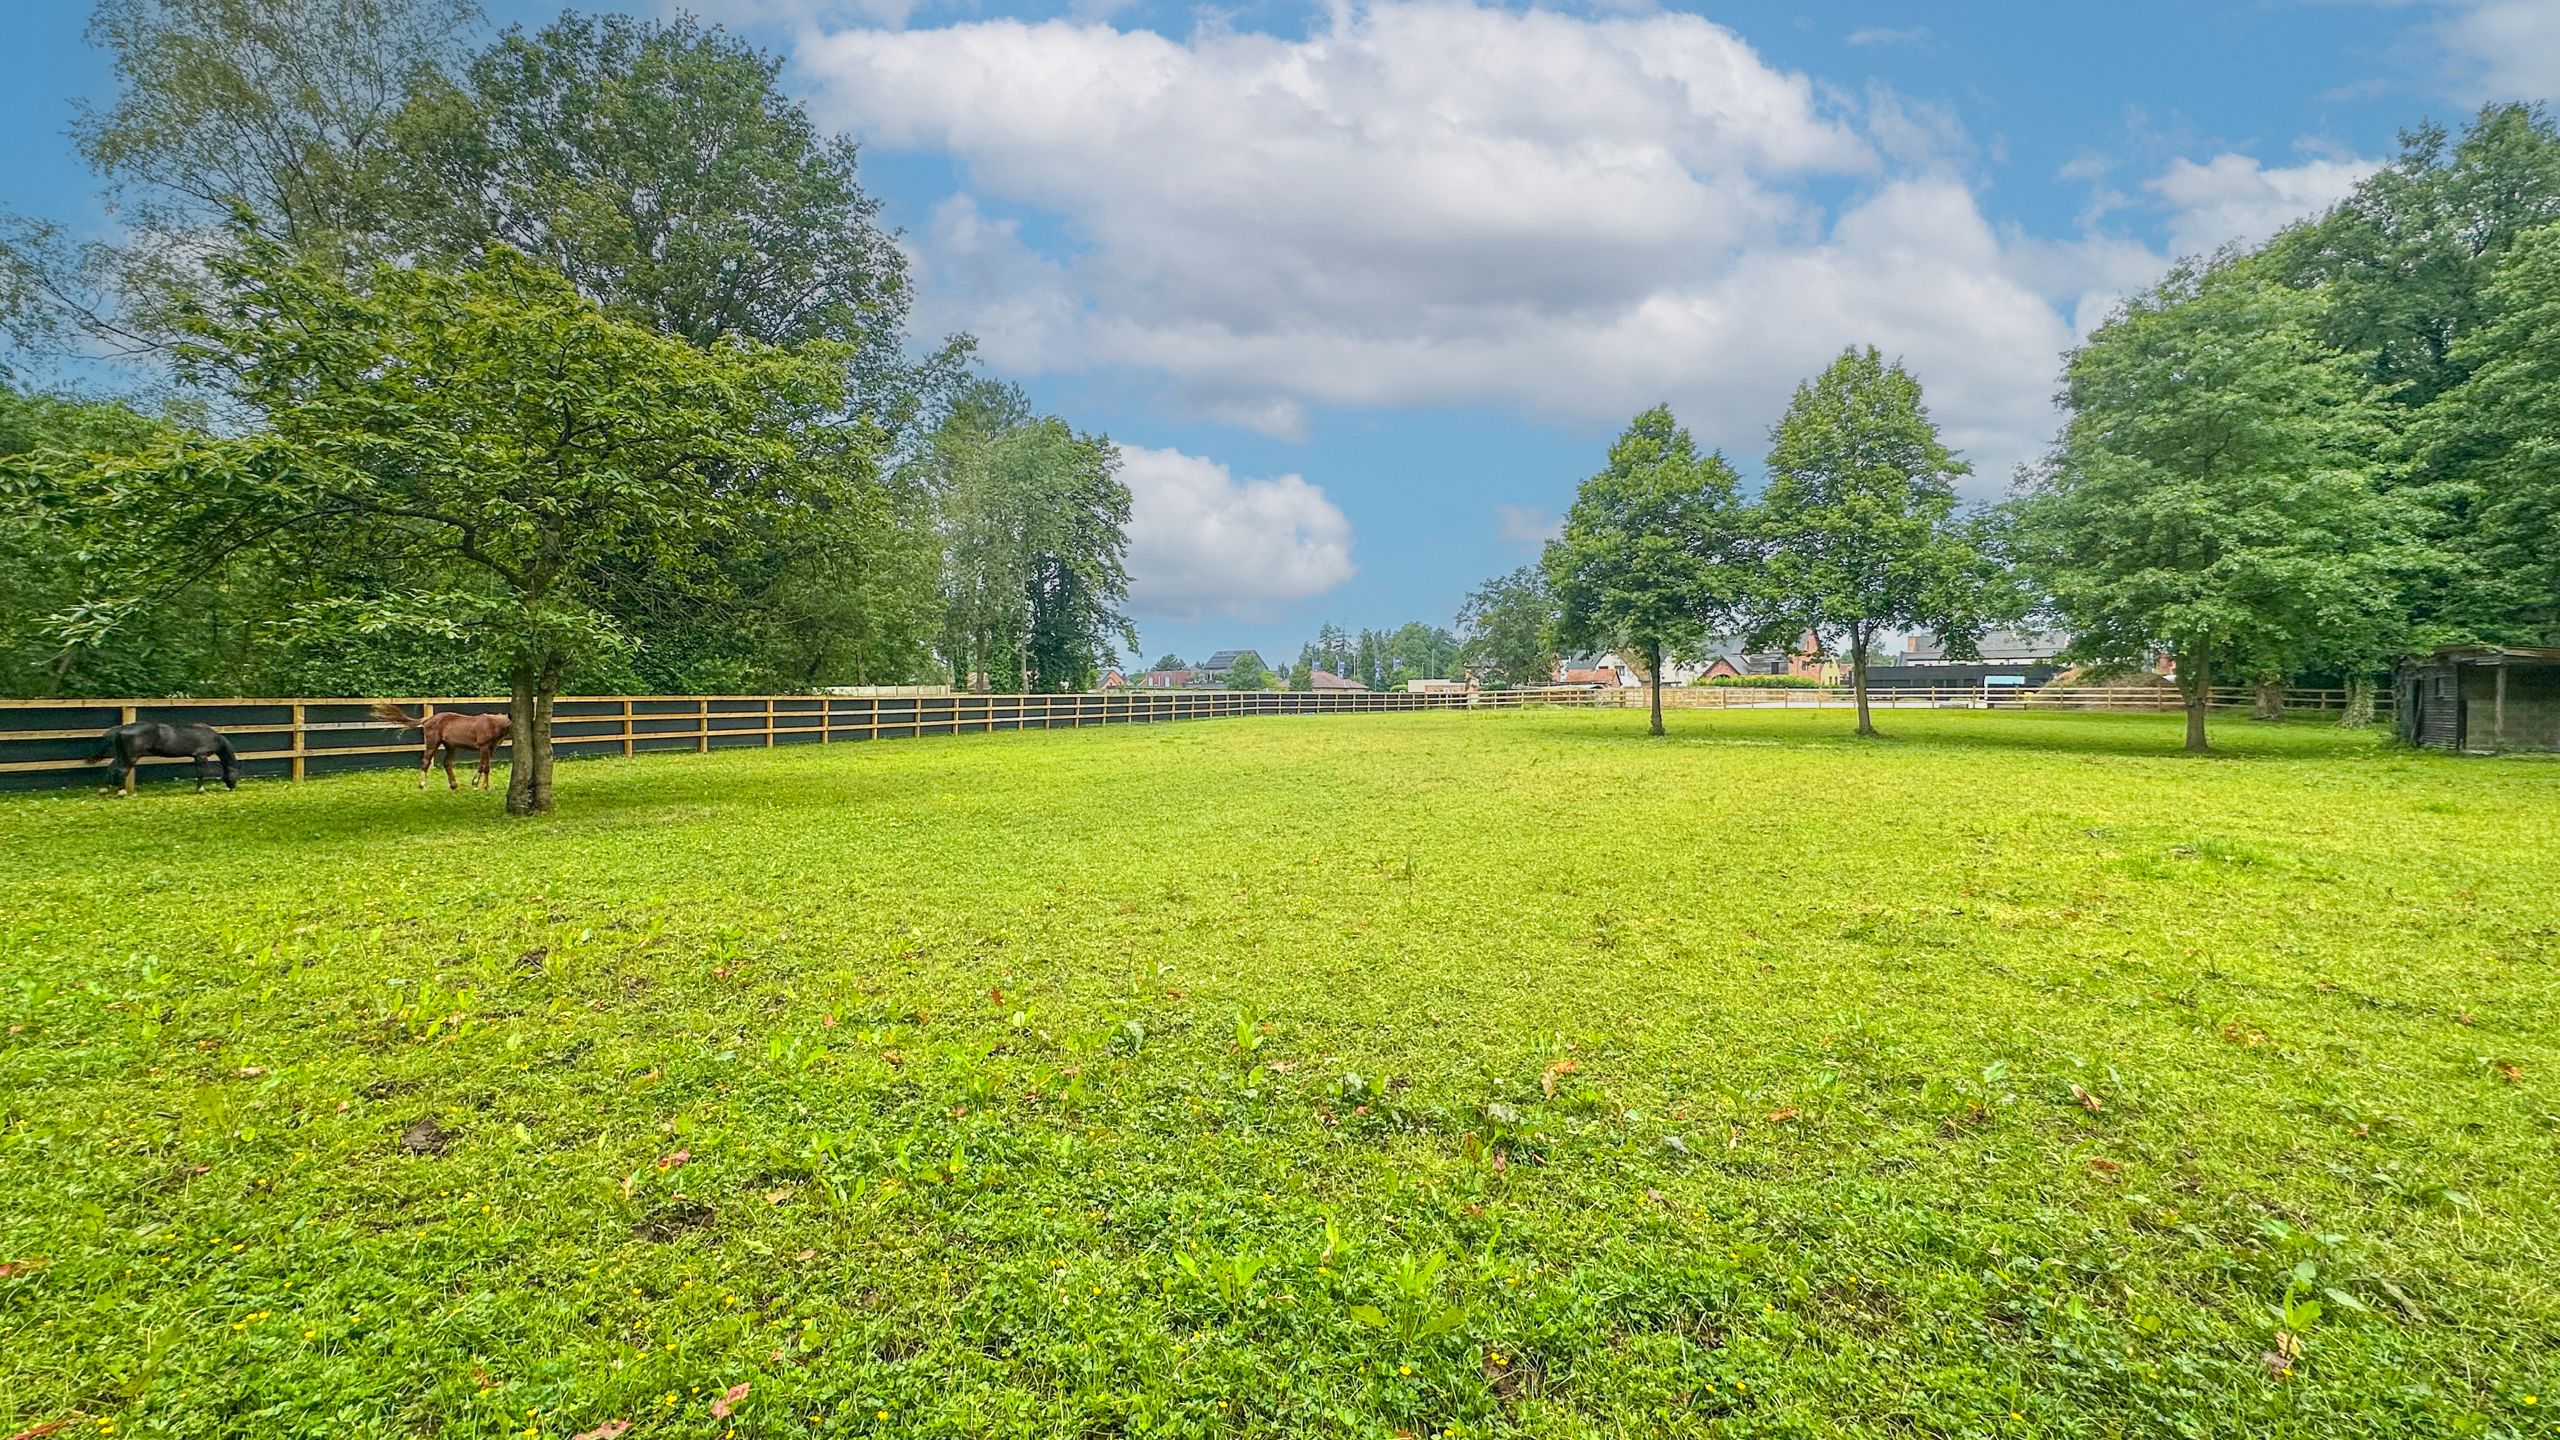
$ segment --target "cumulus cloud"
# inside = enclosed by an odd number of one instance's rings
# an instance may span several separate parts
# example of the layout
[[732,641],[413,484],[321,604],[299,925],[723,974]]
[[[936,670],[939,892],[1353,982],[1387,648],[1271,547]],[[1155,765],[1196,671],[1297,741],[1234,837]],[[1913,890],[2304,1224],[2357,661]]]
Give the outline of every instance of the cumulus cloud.
[[1850,31],[1845,41],[1851,46],[1886,46],[1922,44],[1930,38],[1930,31],[1925,25],[1906,28],[1867,27]]
[[[2079,253],[1996,233],[1946,160],[1970,149],[1950,112],[1880,91],[1839,93],[1767,64],[1736,34],[1690,14],[1589,15],[1438,0],[1338,6],[1303,38],[1205,28],[1184,39],[1073,21],[986,20],[921,30],[813,32],[797,55],[821,115],[874,144],[948,152],[964,166],[966,192],[937,213],[922,315],[978,334],[991,361],[1023,371],[1126,367],[1159,374],[1194,411],[1285,438],[1306,433],[1310,408],[1496,403],[1573,421],[1615,421],[1665,399],[1709,442],[1755,454],[1793,384],[1847,345],[1874,343],[1916,368],[1951,436],[1994,478],[2049,437],[2057,354],[2112,273],[2066,273]],[[1068,243],[1035,254],[1004,214],[1053,216]]]
[[1190,623],[1214,616],[1246,621],[1268,621],[1287,605],[1323,594],[1354,576],[1351,523],[1320,489],[1294,473],[1269,479],[1237,479],[1224,464],[1176,450],[1122,444],[1120,477],[1133,494],[1128,557],[1131,609],[1142,616]]
[[2288,223],[2319,213],[2347,196],[2356,184],[2377,167],[2377,162],[2355,158],[2314,158],[2296,166],[2271,168],[2248,156],[2225,152],[2201,163],[2179,157],[2146,186],[2174,210],[2168,230],[2171,250],[2180,255],[2203,254],[2232,241],[2251,246],[2270,237]]
[[2549,0],[2458,0],[2436,28],[2439,40],[2456,59],[2458,70],[2457,93],[2470,102],[2560,99],[2560,7]]

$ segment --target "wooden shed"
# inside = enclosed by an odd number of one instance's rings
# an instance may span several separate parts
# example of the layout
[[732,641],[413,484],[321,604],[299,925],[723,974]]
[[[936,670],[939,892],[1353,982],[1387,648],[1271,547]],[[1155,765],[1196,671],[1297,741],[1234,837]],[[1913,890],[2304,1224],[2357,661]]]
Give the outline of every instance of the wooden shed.
[[2403,663],[2395,682],[2395,721],[2403,741],[2424,747],[2479,754],[2524,751],[2560,752],[2560,648],[2451,646]]

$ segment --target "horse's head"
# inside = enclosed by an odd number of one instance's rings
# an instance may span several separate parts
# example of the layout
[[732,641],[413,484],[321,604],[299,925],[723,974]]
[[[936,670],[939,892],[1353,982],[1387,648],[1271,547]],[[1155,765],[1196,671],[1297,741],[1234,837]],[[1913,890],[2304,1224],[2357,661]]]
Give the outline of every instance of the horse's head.
[[237,758],[227,745],[219,756],[223,782],[226,790],[236,790],[239,778]]

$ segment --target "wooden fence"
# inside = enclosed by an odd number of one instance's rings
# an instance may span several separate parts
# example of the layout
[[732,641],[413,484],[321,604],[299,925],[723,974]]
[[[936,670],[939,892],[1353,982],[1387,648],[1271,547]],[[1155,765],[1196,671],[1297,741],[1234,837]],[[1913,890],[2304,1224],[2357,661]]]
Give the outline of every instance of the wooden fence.
[[[2170,686],[1975,686],[1870,688],[1870,708],[2021,708],[2140,711],[2183,709],[2182,693]],[[1854,705],[1854,693],[1849,686],[1781,687],[1695,685],[1666,687],[1662,695],[1666,709],[1835,708]],[[2283,691],[2287,710],[2343,710],[2348,696],[2343,689],[2296,688]],[[2210,701],[2217,708],[2246,708],[2255,704],[2255,691],[2247,687],[2213,687]],[[1641,687],[1603,689],[1601,703],[1641,709],[1650,704],[1649,691]],[[2374,698],[2380,713],[2387,713],[2391,697],[2386,689],[2377,687]]]
[[[554,744],[562,758],[841,742],[1251,716],[1394,713],[1571,706],[1644,708],[1649,696],[1643,688],[1556,687],[1524,690],[1249,692],[1141,689],[1082,694],[869,693],[860,695],[562,697],[555,705]],[[93,784],[100,772],[84,763],[105,728],[138,719],[211,722],[233,740],[246,775],[283,778],[415,765],[419,743],[368,714],[371,700],[348,698],[0,700],[0,790]],[[2176,709],[2182,704],[2175,689],[2122,687],[1968,687],[1872,689],[1869,702],[1876,708]],[[1688,709],[1842,708],[1854,703],[1850,690],[1687,686],[1665,688],[1665,706]],[[504,712],[499,697],[414,697],[400,701],[410,711]],[[2345,703],[2343,690],[2286,691],[2289,709],[2337,709]],[[2213,692],[2217,705],[2247,706],[2253,692],[2237,688]],[[151,760],[146,764],[186,766],[184,760]]]
[[[561,697],[555,704],[554,749],[562,758],[810,744],[1266,715],[1361,714],[1601,703],[1586,689],[1502,692],[1237,692],[1202,690],[1130,690],[1080,694],[869,693],[858,695]],[[232,739],[245,775],[286,778],[417,764],[419,741],[370,715],[371,700],[348,698],[0,700],[0,789],[29,789],[95,783],[99,772],[85,763],[103,729],[134,720],[210,722]],[[505,712],[502,697],[410,697],[399,702],[413,714],[423,711]],[[148,764],[188,766],[185,760],[152,760]]]

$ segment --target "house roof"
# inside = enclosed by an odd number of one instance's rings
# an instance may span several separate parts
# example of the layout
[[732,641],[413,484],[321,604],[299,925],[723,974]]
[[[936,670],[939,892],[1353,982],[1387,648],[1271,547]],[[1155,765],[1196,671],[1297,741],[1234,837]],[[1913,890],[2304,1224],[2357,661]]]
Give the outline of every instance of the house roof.
[[2432,654],[2432,658],[2443,660],[2465,660],[2492,663],[2502,663],[2511,660],[2533,663],[2560,663],[2560,648],[2489,645],[2439,646]]
[[1243,649],[1227,649],[1215,652],[1198,668],[1213,672],[1231,669],[1244,656],[1255,652]]
[[1320,691],[1327,690],[1363,690],[1367,688],[1363,683],[1322,669],[1314,669],[1310,671],[1309,683],[1311,689]]

